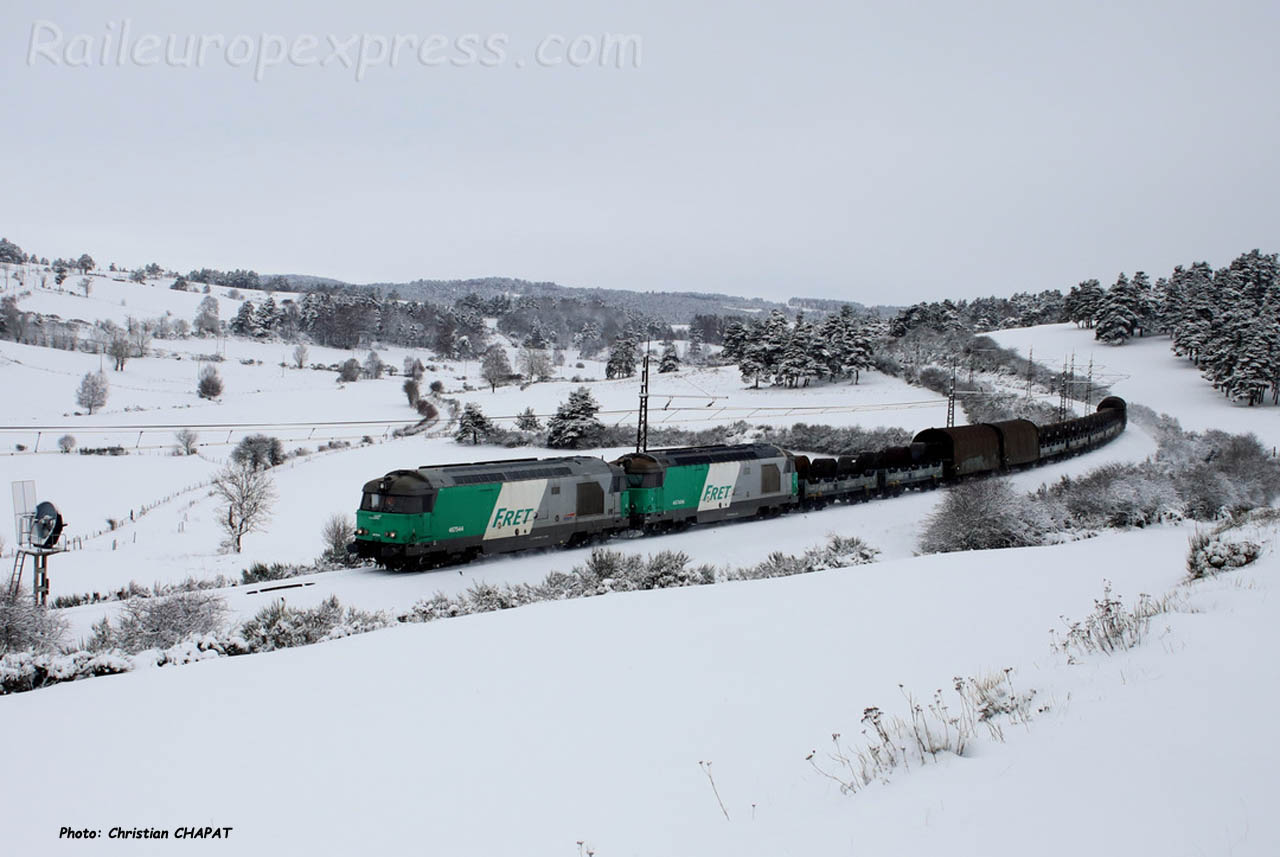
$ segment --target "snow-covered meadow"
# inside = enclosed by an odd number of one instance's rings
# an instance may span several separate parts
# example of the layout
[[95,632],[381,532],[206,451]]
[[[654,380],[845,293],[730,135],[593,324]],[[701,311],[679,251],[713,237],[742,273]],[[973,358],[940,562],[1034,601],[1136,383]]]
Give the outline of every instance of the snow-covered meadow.
[[[880,563],[781,579],[595,597],[394,628],[308,647],[99,678],[0,698],[7,735],[44,737],[13,742],[3,792],[15,853],[60,853],[88,845],[57,840],[57,828],[232,826],[235,854],[304,854],[405,849],[488,855],[879,854],[1276,853],[1280,828],[1269,811],[1278,753],[1267,739],[1277,686],[1275,555],[1269,540],[1258,564],[1186,587],[1176,611],[1154,617],[1146,643],[1121,655],[1069,657],[1050,648],[1049,630],[1090,613],[1107,579],[1126,602],[1180,586],[1191,525],[1165,525],[1048,547],[915,557],[919,527],[942,495],[912,492],[894,499],[610,544],[627,554],[682,550],[698,562],[740,566],[815,546],[831,534],[858,536],[882,552]],[[80,548],[52,559],[52,596],[239,573],[252,562],[311,562],[320,552],[323,520],[354,509],[361,483],[396,467],[556,452],[463,446],[437,434],[394,439],[391,429],[417,420],[395,377],[337,385],[334,372],[284,367],[291,345],[229,339],[223,343],[226,393],[214,403],[195,396],[196,358],[218,347],[212,339],[165,340],[109,377],[112,397],[101,413],[75,415],[74,388],[99,357],[0,342],[0,383],[9,391],[0,468],[2,480],[36,479],[41,497],[57,501]],[[945,421],[945,400],[893,378],[867,372],[860,384],[752,391],[729,369],[689,369],[653,377],[652,420],[697,428],[736,421],[924,428]],[[867,706],[906,717],[904,690],[925,701],[960,678],[1006,670],[1017,692],[1036,691],[1029,723],[1004,725],[1003,743],[982,732],[964,757],[943,755],[848,796],[813,766],[838,773],[831,736],[857,746]],[[333,595],[360,609],[400,611],[435,592],[458,593],[477,583],[531,582],[585,560],[588,550],[532,553],[415,575],[356,568],[295,578],[303,587],[270,593],[239,586],[218,591],[237,620],[275,600],[305,608]],[[1099,351],[1116,393],[1179,417],[1187,427],[1251,431],[1276,444],[1275,410],[1231,407],[1170,353],[1163,337]],[[246,537],[242,555],[219,553],[218,509],[206,485],[251,423],[281,437],[287,450],[340,437],[355,445],[294,458],[271,471],[277,495],[269,528]],[[37,288],[25,308],[86,319],[192,315],[202,295],[98,278],[89,298]],[[552,383],[479,390],[478,366],[434,361],[447,395],[479,403],[489,415],[548,414],[579,384],[568,377],[602,378],[602,364],[570,358]],[[1101,451],[1007,477],[1022,491],[1111,462],[1140,461],[1155,452],[1154,440],[1135,425]],[[1090,349],[1091,334],[1068,325],[997,333],[997,342],[1046,355]],[[626,424],[636,381],[590,381],[605,418]],[[56,434],[27,427],[65,425],[81,446],[124,445],[130,454],[108,457],[56,453]],[[120,606],[113,602],[62,610],[76,638]],[[200,426],[199,455],[171,455],[175,427]],[[87,846],[130,855],[169,847],[98,840]],[[309,362],[335,364],[358,354],[313,346]],[[409,350],[380,347],[383,360],[398,367]]]

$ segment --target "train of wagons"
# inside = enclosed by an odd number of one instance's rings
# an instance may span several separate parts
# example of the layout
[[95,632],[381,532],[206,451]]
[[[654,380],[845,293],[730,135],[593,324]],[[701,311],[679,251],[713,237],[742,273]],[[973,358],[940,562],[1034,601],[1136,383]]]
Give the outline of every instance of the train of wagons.
[[515,459],[395,470],[364,485],[351,552],[392,569],[417,569],[468,561],[478,556],[583,543],[594,538],[635,530],[654,531],[735,519],[770,516],[799,508],[817,508],[833,502],[858,501],[1024,467],[1092,450],[1119,435],[1127,424],[1126,402],[1115,396],[1102,399],[1095,414],[1042,426],[1020,419],[920,431],[909,445],[832,458],[810,458],[767,443],[664,449],[630,453],[612,461],[590,456]]

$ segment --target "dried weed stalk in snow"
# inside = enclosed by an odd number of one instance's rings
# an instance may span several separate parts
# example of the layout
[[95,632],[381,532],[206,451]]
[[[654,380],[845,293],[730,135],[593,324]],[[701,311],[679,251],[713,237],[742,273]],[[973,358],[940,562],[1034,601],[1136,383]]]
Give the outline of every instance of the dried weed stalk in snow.
[[854,793],[877,781],[886,781],[895,770],[937,761],[940,755],[962,756],[982,727],[993,740],[1004,741],[1003,723],[1026,723],[1034,713],[1044,712],[1045,707],[1032,711],[1035,690],[1019,693],[1013,688],[1011,667],[1000,672],[973,678],[955,677],[953,686],[957,707],[952,709],[942,689],[937,689],[928,703],[919,701],[909,691],[902,690],[907,706],[907,717],[888,716],[878,707],[868,707],[863,711],[861,737],[854,745],[843,742],[841,733],[832,733],[826,763],[819,763],[816,748],[805,757],[817,773],[837,783],[844,794]]
[[1112,654],[1135,647],[1145,639],[1152,617],[1171,612],[1181,605],[1181,596],[1174,591],[1156,599],[1142,592],[1132,610],[1126,609],[1119,597],[1113,595],[1109,581],[1104,581],[1103,597],[1095,600],[1094,610],[1084,619],[1076,621],[1064,620],[1067,628],[1060,638],[1056,632],[1051,631],[1051,645],[1055,650],[1067,655],[1069,662],[1074,663],[1077,657],[1094,653]]

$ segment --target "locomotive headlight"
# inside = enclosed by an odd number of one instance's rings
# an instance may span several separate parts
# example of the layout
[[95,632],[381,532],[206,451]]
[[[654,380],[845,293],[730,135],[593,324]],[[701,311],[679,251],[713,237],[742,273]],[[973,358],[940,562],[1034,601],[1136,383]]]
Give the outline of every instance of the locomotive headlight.
[[389,531],[385,534],[387,539],[394,539],[397,535],[395,531]]
[[370,534],[367,528],[357,528],[355,531],[355,535],[359,535],[361,536]]

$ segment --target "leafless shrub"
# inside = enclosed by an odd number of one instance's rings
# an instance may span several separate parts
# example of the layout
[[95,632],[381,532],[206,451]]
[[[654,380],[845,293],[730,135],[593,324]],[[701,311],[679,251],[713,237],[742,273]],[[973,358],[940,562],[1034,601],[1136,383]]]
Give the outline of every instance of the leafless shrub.
[[321,558],[323,562],[340,565],[351,565],[353,555],[348,552],[347,547],[354,538],[355,525],[353,520],[347,515],[336,513],[328,518],[322,528],[322,538],[325,548]]
[[165,649],[189,637],[218,633],[222,628],[228,612],[223,598],[210,592],[193,591],[180,593],[160,598],[133,598],[126,602],[115,622],[105,618],[93,626],[88,648],[93,651],[116,649],[135,654],[148,649]]
[[5,586],[0,589],[0,654],[28,651],[41,652],[52,652],[57,650],[67,630],[67,622],[63,617],[35,604],[30,594],[12,590]]
[[927,518],[920,542],[921,551],[928,553],[1018,547],[1040,544],[1049,526],[1048,520],[1039,507],[1014,492],[1004,480],[997,478],[985,478],[951,487],[934,513]]
[[200,370],[197,388],[198,396],[203,399],[214,399],[221,395],[224,389],[222,379],[214,366],[206,366]]
[[196,454],[199,435],[194,431],[187,428],[183,428],[176,432],[174,436],[175,440],[175,452],[182,455],[191,455]]

